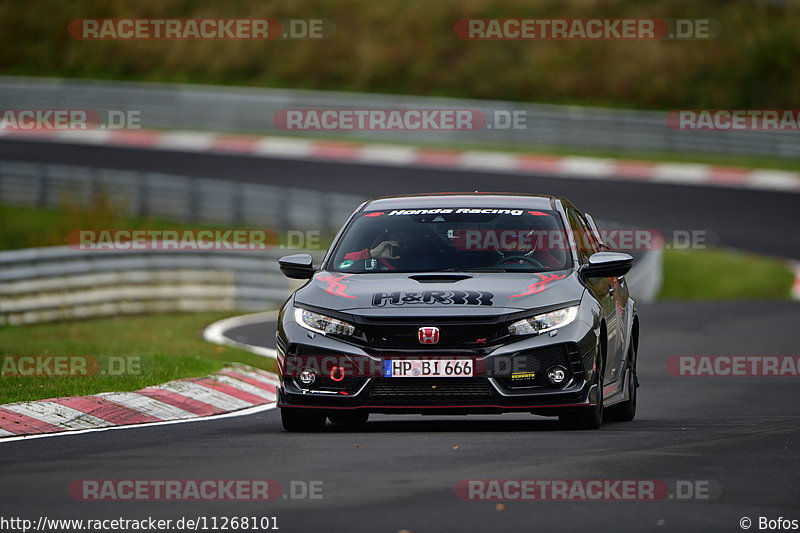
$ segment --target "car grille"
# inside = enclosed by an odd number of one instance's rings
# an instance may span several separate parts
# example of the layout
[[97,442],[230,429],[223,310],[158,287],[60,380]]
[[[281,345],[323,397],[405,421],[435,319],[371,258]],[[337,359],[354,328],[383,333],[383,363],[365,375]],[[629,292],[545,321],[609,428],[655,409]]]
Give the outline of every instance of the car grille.
[[564,344],[560,344],[522,352],[514,356],[514,370],[520,372],[537,372],[546,370],[552,366],[559,365],[569,368],[569,362]]
[[[507,329],[493,317],[477,317],[473,319],[466,319],[462,318],[457,321],[451,319],[419,317],[411,320],[396,319],[376,320],[368,319],[358,324],[359,329],[363,332],[370,347],[381,349],[402,349],[433,350],[445,348],[479,348],[495,344],[508,335]],[[423,326],[435,326],[439,328],[439,341],[435,344],[421,344],[418,339],[418,329]]]
[[492,389],[485,378],[385,378],[375,380],[370,388],[369,395],[371,400],[382,403],[399,404],[464,404],[485,402],[492,399]]

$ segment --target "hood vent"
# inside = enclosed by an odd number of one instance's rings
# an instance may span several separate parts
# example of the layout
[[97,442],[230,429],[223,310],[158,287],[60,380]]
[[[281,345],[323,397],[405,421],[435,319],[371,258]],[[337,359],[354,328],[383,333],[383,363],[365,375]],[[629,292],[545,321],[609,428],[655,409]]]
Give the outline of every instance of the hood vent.
[[471,279],[472,276],[461,274],[431,274],[427,275],[417,275],[409,276],[409,278],[420,283],[453,283],[467,279]]

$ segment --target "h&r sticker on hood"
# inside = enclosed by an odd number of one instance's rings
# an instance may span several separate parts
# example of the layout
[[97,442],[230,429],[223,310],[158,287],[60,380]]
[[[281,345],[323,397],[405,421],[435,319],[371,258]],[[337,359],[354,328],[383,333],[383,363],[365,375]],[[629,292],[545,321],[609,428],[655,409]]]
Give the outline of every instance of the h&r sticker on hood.
[[387,303],[393,305],[422,304],[467,305],[478,305],[491,306],[494,294],[486,291],[443,291],[431,290],[433,291],[413,292],[403,292],[399,291],[386,293],[374,293],[372,301],[372,306],[385,306]]

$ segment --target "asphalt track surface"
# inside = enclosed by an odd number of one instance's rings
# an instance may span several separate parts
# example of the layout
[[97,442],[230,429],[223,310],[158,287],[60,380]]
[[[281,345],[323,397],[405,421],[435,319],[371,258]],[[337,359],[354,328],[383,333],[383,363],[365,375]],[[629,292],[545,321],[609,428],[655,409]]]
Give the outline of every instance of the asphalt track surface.
[[[756,531],[759,517],[800,519],[800,491],[797,472],[800,453],[800,415],[796,378],[685,378],[670,376],[664,365],[671,355],[797,355],[800,342],[800,305],[788,302],[661,303],[639,306],[642,325],[639,360],[640,390],[639,414],[633,423],[607,423],[598,431],[563,431],[554,420],[526,415],[460,417],[374,416],[358,431],[330,426],[320,435],[284,433],[276,410],[232,419],[0,443],[0,516],[65,518],[277,516],[281,532],[329,531],[410,532],[473,531],[741,531],[739,519],[749,516]],[[253,180],[374,194],[411,191],[483,189],[534,190],[564,195],[600,217],[658,227],[696,227],[716,230],[722,244],[798,258],[796,195],[719,189],[475,174],[182,154],[120,149],[0,142],[0,158],[134,168]],[[711,500],[642,502],[507,502],[501,511],[494,502],[461,501],[454,493],[456,482],[470,479],[585,479],[708,480],[722,492]],[[292,480],[321,480],[324,498],[317,500],[280,499],[267,503],[235,502],[79,502],[70,497],[67,487],[76,479],[275,479],[286,488]],[[273,346],[274,323],[234,329],[228,335],[246,342]]]
[[716,187],[565,178],[542,176],[528,176],[414,168],[385,167],[370,165],[275,159],[166,151],[10,140],[0,140],[0,159],[116,168],[255,182],[357,194],[366,197],[408,193],[480,190],[551,194],[565,196],[581,209],[588,211],[598,219],[630,224],[642,229],[704,231],[710,243],[800,260],[800,240],[795,233],[800,226],[800,194]]
[[[758,303],[668,303],[643,306],[639,368],[641,384],[639,414],[634,422],[606,424],[598,431],[563,431],[554,420],[528,415],[457,417],[375,416],[358,432],[329,426],[324,434],[295,434],[283,432],[277,410],[225,420],[69,436],[0,444],[0,506],[5,516],[79,518],[215,516],[278,516],[280,531],[444,532],[449,531],[738,531],[741,517],[800,518],[797,464],[800,447],[800,418],[796,378],[680,378],[665,372],[665,359],[674,354],[784,354],[799,343],[797,303]],[[588,479],[709,480],[722,491],[716,499],[692,501],[554,502],[506,502],[506,509],[498,511],[494,502],[462,501],[453,494],[456,482],[468,479]],[[323,500],[281,500],[265,503],[233,502],[76,502],[66,490],[75,479],[275,479],[285,487],[293,480],[322,480]],[[274,324],[264,324],[231,331],[235,338],[269,344],[274,335]]]

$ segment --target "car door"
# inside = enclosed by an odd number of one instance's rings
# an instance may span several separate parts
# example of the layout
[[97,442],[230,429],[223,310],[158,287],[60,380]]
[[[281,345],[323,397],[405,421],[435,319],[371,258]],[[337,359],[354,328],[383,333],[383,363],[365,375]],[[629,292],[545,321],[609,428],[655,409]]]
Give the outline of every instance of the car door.
[[[617,293],[618,282],[617,278],[591,278],[586,280],[587,286],[601,306],[606,325],[606,362],[604,380],[606,384],[613,383],[618,378],[621,359],[619,354],[620,348],[619,342],[620,328],[618,316]],[[577,249],[580,264],[587,264],[590,256],[600,250],[600,245],[586,221],[574,207],[567,206],[567,215]]]

